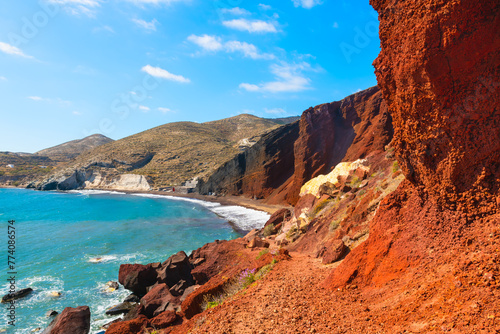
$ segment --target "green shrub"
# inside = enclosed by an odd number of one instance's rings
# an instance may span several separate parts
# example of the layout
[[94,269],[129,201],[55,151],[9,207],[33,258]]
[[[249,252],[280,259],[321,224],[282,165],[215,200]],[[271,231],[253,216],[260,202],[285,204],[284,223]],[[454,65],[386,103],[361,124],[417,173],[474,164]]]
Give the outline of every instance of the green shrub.
[[355,176],[353,176],[351,181],[350,183],[350,187],[353,188],[357,188],[362,181],[359,177]]
[[341,219],[336,219],[338,220],[334,220],[330,225],[330,230],[333,231],[337,229],[340,225],[341,223]]
[[243,288],[245,288],[251,285],[256,279],[256,274],[255,276],[256,270],[254,269],[246,269],[240,274],[239,279],[239,280]]
[[329,198],[321,201],[315,206],[311,214],[309,215],[312,217],[314,217],[321,211],[330,203],[334,200]]
[[207,306],[206,310],[207,309],[213,308],[222,304],[223,302],[220,300],[214,300],[216,301],[211,301],[207,302]]
[[398,161],[394,161],[392,167],[392,172],[394,173],[398,171],[399,170],[399,166]]
[[267,248],[265,249],[264,249],[260,252],[259,253],[256,258],[256,260],[258,260],[263,256],[268,253],[269,253],[269,249]]
[[296,233],[297,231],[297,227],[295,225],[290,228],[290,229],[286,234],[286,238],[289,239],[293,237]]
[[270,236],[273,232],[274,228],[274,225],[272,224],[270,224],[264,228],[262,232],[263,236],[266,237]]

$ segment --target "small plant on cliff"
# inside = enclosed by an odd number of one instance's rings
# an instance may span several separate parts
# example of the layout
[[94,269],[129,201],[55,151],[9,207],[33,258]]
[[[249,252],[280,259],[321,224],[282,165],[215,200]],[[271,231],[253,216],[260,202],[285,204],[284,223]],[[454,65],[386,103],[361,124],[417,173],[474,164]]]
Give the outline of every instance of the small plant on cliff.
[[273,232],[274,228],[274,225],[273,224],[269,224],[269,225],[265,227],[262,233],[264,237],[270,236]]
[[251,285],[256,279],[255,274],[256,270],[255,269],[249,270],[251,269],[246,269],[240,274],[239,279],[239,280],[242,285],[244,289],[245,288]]
[[362,182],[361,178],[357,177],[358,176],[353,176],[351,181],[350,184],[351,188],[357,188],[360,184]]
[[398,161],[394,161],[392,167],[392,172],[395,173],[399,170],[399,166]]
[[338,220],[334,220],[330,225],[330,231],[334,231],[335,230],[339,227],[341,223],[341,219],[336,219]]
[[334,199],[328,198],[319,202],[314,208],[310,214],[307,215],[311,218],[313,218],[319,213],[326,207],[328,206],[328,204],[336,200]]
[[218,300],[214,301],[209,301],[207,304],[207,309],[213,308],[217,306],[222,304],[222,301]]
[[263,256],[268,253],[269,253],[269,249],[267,248],[265,249],[264,249],[260,252],[259,253],[256,258],[256,260],[258,260]]

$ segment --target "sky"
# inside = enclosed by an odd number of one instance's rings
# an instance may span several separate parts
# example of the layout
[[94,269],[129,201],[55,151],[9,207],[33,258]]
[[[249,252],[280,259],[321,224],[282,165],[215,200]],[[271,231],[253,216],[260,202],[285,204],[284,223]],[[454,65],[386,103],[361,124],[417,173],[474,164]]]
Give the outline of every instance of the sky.
[[247,113],[261,117],[272,118],[299,115],[309,107],[337,100],[377,84],[372,63],[380,51],[377,15],[365,0],[48,0],[0,1],[0,151],[32,152],[97,133],[118,139],[170,122],[184,121],[205,122]]

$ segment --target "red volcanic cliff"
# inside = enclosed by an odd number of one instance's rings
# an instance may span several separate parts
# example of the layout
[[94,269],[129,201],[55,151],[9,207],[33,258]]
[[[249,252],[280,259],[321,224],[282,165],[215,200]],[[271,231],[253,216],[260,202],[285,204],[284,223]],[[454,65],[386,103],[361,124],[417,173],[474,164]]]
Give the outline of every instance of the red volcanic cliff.
[[406,176],[415,186],[423,186],[428,193],[448,208],[473,213],[487,213],[495,211],[500,182],[500,29],[499,2],[494,0],[484,1],[410,1],[398,2],[383,0],[372,0],[371,3],[379,13],[382,51],[375,62],[377,79],[394,120],[396,154]]
[[[437,300],[450,298],[444,296],[449,279],[458,287],[452,294],[456,298],[446,313],[449,318],[468,300],[473,299],[482,304],[483,310],[498,308],[498,298],[492,294],[500,273],[497,249],[499,240],[498,229],[498,195],[500,183],[500,109],[499,105],[500,67],[500,18],[498,1],[433,1],[431,5],[426,1],[394,1],[372,0],[372,4],[379,13],[382,51],[375,63],[377,77],[394,120],[394,143],[397,158],[408,180],[382,202],[375,218],[370,225],[370,236],[367,241],[350,253],[342,264],[334,270],[325,284],[333,288],[352,283],[381,287],[391,281],[406,284],[426,281],[425,287],[416,288],[419,294],[432,293]],[[493,280],[483,282],[483,273]],[[466,289],[474,285],[477,289]]]
[[299,122],[282,127],[264,136],[257,144],[228,162],[220,168],[205,182],[200,183],[199,192],[203,194],[209,193],[242,194],[249,197],[264,198],[271,204],[286,202],[293,205],[297,202],[301,186],[313,177],[330,172],[333,167],[342,161],[351,161],[366,157],[370,152],[381,151],[391,141],[393,133],[391,119],[378,87],[373,87],[336,102],[319,105],[304,112]]
[[377,86],[361,92],[350,96],[340,101],[322,105],[306,110],[301,117],[299,138],[295,143],[294,151],[295,159],[295,170],[285,197],[290,204],[296,204],[301,187],[304,183],[321,174],[329,173],[340,161],[353,161],[367,156],[370,152],[383,150],[385,146],[391,141],[393,133],[391,118],[387,111],[386,105]]

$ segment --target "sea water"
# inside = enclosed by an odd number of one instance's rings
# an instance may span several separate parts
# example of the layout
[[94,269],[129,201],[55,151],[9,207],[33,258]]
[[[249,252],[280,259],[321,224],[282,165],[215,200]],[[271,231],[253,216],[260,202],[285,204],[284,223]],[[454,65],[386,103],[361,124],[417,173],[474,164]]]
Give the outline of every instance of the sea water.
[[[9,291],[7,259],[8,255],[8,220],[15,220],[15,272],[17,289],[31,287],[34,291],[27,297],[16,301],[16,316],[15,327],[8,325],[7,304],[0,305],[0,332],[13,333],[30,333],[37,328],[44,328],[51,322],[45,315],[48,310],[55,310],[60,313],[65,307],[90,306],[91,314],[92,333],[97,333],[102,325],[116,318],[105,315],[106,309],[120,302],[130,293],[122,287],[111,293],[105,291],[105,282],[118,280],[119,265],[123,263],[138,263],[163,262],[171,255],[181,250],[188,253],[208,242],[238,237],[246,231],[263,226],[269,215],[261,212],[236,206],[224,206],[216,203],[145,194],[132,195],[114,192],[86,191],[65,193],[57,192],[42,192],[20,189],[0,189],[0,276],[2,280],[0,292],[2,296]],[[53,292],[61,293],[60,297],[54,297]]]

